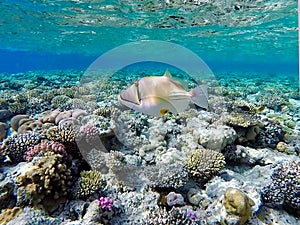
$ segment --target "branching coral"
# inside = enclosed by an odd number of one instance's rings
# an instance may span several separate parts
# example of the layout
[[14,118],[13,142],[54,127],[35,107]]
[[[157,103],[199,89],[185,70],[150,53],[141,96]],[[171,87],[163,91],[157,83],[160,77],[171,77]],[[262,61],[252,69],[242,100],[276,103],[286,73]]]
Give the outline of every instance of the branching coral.
[[84,198],[94,194],[98,191],[104,187],[105,183],[100,172],[93,170],[91,171],[83,171],[80,173],[80,177],[76,183],[75,187],[74,194],[76,198]]
[[216,175],[224,168],[225,164],[225,160],[224,156],[220,153],[212,150],[201,149],[197,149],[189,152],[187,156],[186,162],[186,166],[191,177],[193,179],[199,183],[199,184],[203,184]]
[[168,225],[172,224],[181,225],[194,225],[199,224],[193,213],[173,207],[169,212],[165,208],[156,210],[151,212],[147,217],[143,224],[148,225]]
[[41,138],[39,134],[33,133],[28,133],[24,134],[19,134],[15,136],[11,137],[8,138],[4,140],[2,145],[0,149],[1,157],[6,161],[13,162],[11,163],[16,163],[20,162],[24,160],[23,157],[24,153],[28,150],[28,148],[35,145],[39,142]]
[[290,212],[300,215],[300,188],[299,190],[300,184],[300,162],[291,161],[293,162],[280,165],[273,173],[271,177],[272,181],[262,192],[262,197],[264,204],[280,207],[281,206]]
[[27,161],[31,161],[35,156],[42,156],[47,152],[51,152],[62,155],[65,161],[69,160],[68,159],[68,156],[64,145],[60,143],[51,141],[49,142],[48,142],[30,147],[28,149],[25,153],[24,155],[24,159]]

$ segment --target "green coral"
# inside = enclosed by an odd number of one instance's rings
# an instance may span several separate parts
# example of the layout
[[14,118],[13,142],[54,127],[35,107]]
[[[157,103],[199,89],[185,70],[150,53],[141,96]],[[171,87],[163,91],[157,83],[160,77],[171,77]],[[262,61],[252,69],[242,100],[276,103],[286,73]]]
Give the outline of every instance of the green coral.
[[220,153],[212,150],[202,149],[191,150],[187,155],[186,162],[186,166],[188,170],[188,172],[192,179],[193,179],[197,182],[202,185],[216,175],[224,168],[225,164],[225,157]]
[[76,182],[74,194],[76,198],[85,198],[96,193],[98,191],[104,187],[105,183],[103,178],[102,177],[101,173],[95,170],[90,170],[92,171],[83,171],[80,173],[80,177]]

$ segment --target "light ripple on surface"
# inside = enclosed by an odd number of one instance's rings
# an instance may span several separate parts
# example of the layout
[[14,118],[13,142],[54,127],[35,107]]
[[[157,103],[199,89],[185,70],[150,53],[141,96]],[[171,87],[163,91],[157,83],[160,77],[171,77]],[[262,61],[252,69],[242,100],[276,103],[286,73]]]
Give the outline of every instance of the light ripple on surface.
[[188,1],[181,0],[149,1],[131,1],[127,0],[105,1],[96,0],[92,1],[66,1],[54,0],[48,1],[44,0],[36,1],[15,1],[7,0],[0,3],[0,48],[54,51],[64,53],[82,53],[91,55],[100,53],[129,41],[137,41],[147,39],[155,39],[175,42],[183,45],[199,53],[215,54],[215,52],[231,55],[232,51],[245,55],[259,55],[266,56],[275,54],[292,59],[298,58],[295,49],[297,45],[297,2],[293,0],[277,1],[266,0],[254,1],[227,1],[200,0]]

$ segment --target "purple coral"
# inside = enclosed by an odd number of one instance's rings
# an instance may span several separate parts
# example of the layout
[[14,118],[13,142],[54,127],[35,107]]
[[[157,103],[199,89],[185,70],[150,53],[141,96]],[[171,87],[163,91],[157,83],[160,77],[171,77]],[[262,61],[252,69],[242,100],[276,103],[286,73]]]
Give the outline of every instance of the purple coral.
[[106,210],[111,211],[113,206],[113,200],[109,197],[100,197],[99,201],[98,202],[98,206],[102,209]]
[[188,216],[191,220],[195,220],[196,218],[196,217],[195,213],[188,211],[187,214],[187,218]]

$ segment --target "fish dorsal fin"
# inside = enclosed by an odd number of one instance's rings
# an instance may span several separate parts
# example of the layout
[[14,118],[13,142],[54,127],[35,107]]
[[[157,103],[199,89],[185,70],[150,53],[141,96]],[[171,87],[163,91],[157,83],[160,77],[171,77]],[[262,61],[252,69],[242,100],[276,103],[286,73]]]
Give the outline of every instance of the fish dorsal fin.
[[172,77],[169,71],[167,69],[164,74],[165,77],[172,78]]

